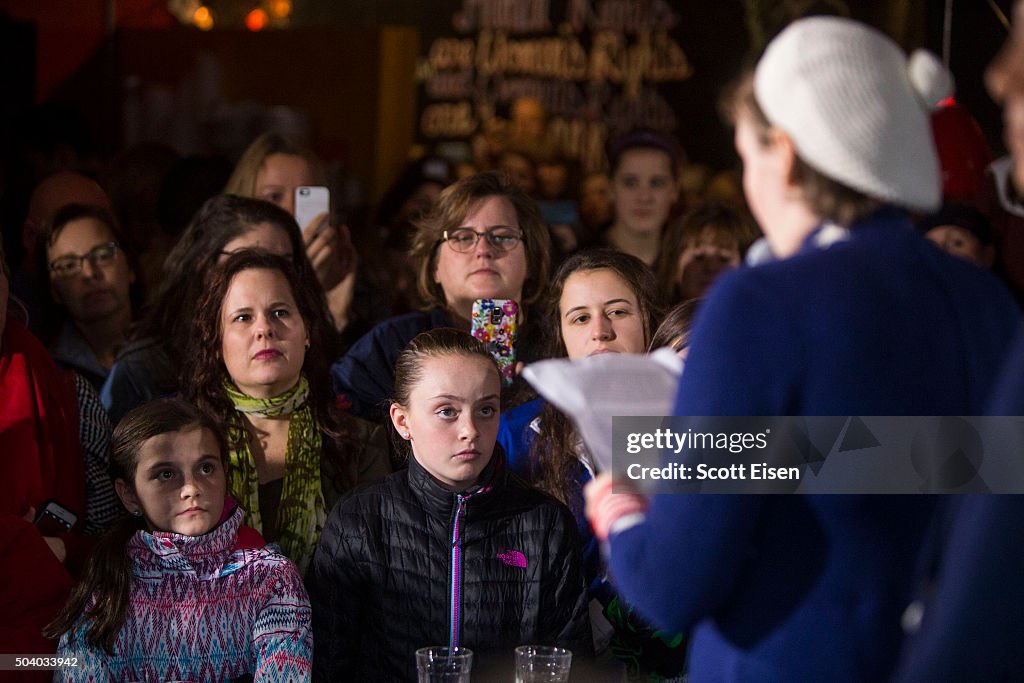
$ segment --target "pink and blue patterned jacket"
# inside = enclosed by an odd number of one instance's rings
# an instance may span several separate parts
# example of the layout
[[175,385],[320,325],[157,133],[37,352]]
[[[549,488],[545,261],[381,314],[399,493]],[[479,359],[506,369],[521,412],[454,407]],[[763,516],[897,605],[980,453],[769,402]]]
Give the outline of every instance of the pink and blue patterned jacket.
[[226,681],[251,674],[253,681],[310,681],[313,642],[310,602],[295,564],[271,547],[242,548],[237,535],[245,512],[237,507],[227,520],[208,534],[192,537],[172,533],[139,531],[127,544],[133,571],[130,611],[111,656],[85,642],[86,621],[60,638],[58,657],[77,657],[77,668],[60,668],[53,680],[70,682],[117,681]]

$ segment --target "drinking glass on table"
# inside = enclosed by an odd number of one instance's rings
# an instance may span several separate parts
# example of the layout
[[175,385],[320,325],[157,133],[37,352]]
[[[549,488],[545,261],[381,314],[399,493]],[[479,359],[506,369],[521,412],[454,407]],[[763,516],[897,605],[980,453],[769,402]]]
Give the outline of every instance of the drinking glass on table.
[[568,683],[572,654],[568,649],[548,646],[525,645],[515,648],[516,683]]
[[418,683],[470,683],[473,653],[469,648],[457,647],[452,648],[439,646],[420,648],[416,653]]

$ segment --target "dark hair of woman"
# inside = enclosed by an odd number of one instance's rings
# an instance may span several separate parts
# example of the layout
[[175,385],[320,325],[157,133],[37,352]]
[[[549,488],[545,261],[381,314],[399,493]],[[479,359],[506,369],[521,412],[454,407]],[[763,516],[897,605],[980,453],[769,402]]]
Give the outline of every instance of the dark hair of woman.
[[680,271],[679,259],[686,247],[700,239],[705,231],[709,231],[721,240],[734,241],[741,258],[760,233],[750,217],[738,208],[724,202],[711,201],[689,212],[677,220],[669,223],[664,233],[658,261],[654,264],[660,293],[666,302],[671,302],[678,297]]
[[697,311],[703,299],[695,298],[679,303],[668,310],[650,340],[648,351],[652,352],[660,348],[670,348],[678,353],[688,346]]
[[609,141],[607,147],[607,155],[609,162],[608,177],[613,177],[617,171],[625,153],[634,150],[653,150],[663,152],[668,157],[673,178],[678,176],[680,165],[686,162],[685,155],[682,149],[674,139],[651,129],[642,128],[631,131]]
[[[310,346],[306,351],[302,369],[311,389],[309,403],[315,423],[320,431],[333,437],[341,436],[330,413],[333,400],[328,369],[333,357],[333,327],[323,291],[311,270],[302,273],[287,258],[259,250],[243,249],[230,255],[225,262],[216,266],[208,273],[192,319],[185,354],[190,361],[182,370],[180,381],[185,396],[197,405],[222,420],[236,411],[222,385],[227,371],[222,356],[222,305],[232,281],[237,274],[250,269],[262,269],[280,272],[288,283],[309,337]],[[239,444],[230,443],[230,447],[235,450]]]
[[[546,319],[549,329],[545,358],[565,358],[567,351],[561,332],[560,300],[567,280],[572,274],[600,270],[611,270],[624,281],[636,297],[643,325],[645,349],[649,344],[660,316],[660,308],[655,277],[651,269],[636,257],[613,249],[600,248],[580,251],[568,257],[559,267],[549,288],[546,311]],[[540,414],[540,431],[531,448],[532,478],[540,488],[571,507],[579,485],[572,471],[580,464],[576,454],[578,439],[575,428],[565,414],[547,403]]]
[[165,275],[133,337],[139,339],[151,337],[172,342],[167,346],[173,361],[180,361],[185,347],[189,321],[203,287],[204,275],[220,258],[225,245],[263,222],[283,230],[288,236],[292,249],[291,259],[296,270],[306,280],[306,275],[315,279],[312,266],[306,256],[300,229],[292,216],[282,209],[266,201],[232,195],[218,195],[205,202],[168,256],[164,264]]
[[[501,377],[497,365],[483,343],[466,332],[452,328],[437,328],[420,333],[410,341],[397,358],[395,366],[394,395],[391,402],[408,408],[410,394],[413,388],[423,377],[423,363],[426,359],[452,355],[467,356],[478,356],[486,360]],[[395,448],[405,459],[412,453],[408,443],[405,439],[399,438],[396,429],[391,429],[390,434]]]
[[[126,547],[135,532],[147,530],[144,517],[126,516],[113,524],[98,541],[86,565],[82,580],[76,585],[63,609],[43,631],[45,637],[56,638],[74,628],[83,620],[91,620],[86,632],[86,642],[111,654],[114,645],[128,615],[132,577],[131,562]],[[194,429],[208,429],[216,438],[223,463],[227,454],[225,440],[216,422],[199,409],[179,398],[167,398],[151,401],[127,413],[113,431],[109,472],[111,480],[120,480],[134,488],[138,454],[146,441],[161,434]]]

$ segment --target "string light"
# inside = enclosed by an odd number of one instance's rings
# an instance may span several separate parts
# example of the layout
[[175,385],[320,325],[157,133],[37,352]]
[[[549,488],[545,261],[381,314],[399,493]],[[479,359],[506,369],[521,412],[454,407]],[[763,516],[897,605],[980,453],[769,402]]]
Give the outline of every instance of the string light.
[[212,13],[208,7],[204,6],[200,6],[193,12],[192,19],[192,23],[201,30],[207,31],[213,28],[214,22]]
[[275,19],[283,19],[289,16],[292,11],[292,4],[291,0],[272,0],[269,4],[270,15]]
[[255,32],[264,29],[268,23],[268,15],[262,8],[252,9],[245,17],[245,24],[248,29]]
[[288,28],[294,7],[293,0],[167,0],[167,8],[182,24],[192,26],[205,31],[213,30],[215,23],[218,28],[244,26],[251,31],[259,31],[271,28]]

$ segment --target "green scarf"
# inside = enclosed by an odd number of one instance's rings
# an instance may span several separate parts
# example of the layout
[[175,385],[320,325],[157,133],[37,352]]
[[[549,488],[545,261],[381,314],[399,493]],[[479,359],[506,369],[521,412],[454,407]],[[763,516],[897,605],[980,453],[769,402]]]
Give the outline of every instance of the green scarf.
[[226,376],[222,386],[237,410],[228,420],[228,442],[241,444],[240,449],[229,452],[228,485],[246,511],[248,525],[262,532],[258,492],[259,482],[244,415],[267,418],[289,416],[289,422],[285,460],[285,470],[277,523],[281,551],[298,565],[300,572],[305,573],[326,520],[326,507],[321,486],[320,460],[322,437],[314,422],[308,401],[309,387],[307,379],[301,375],[299,382],[284,394],[267,399],[254,398],[243,393]]

